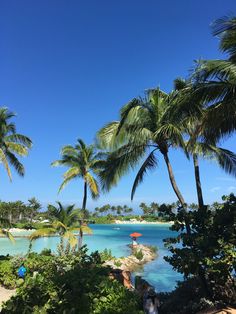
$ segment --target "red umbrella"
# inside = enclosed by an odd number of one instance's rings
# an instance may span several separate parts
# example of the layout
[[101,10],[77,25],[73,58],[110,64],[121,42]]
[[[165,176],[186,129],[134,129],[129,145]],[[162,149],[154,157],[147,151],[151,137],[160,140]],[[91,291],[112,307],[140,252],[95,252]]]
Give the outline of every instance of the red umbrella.
[[130,237],[135,237],[136,238],[142,236],[142,234],[135,232],[131,234],[130,233]]

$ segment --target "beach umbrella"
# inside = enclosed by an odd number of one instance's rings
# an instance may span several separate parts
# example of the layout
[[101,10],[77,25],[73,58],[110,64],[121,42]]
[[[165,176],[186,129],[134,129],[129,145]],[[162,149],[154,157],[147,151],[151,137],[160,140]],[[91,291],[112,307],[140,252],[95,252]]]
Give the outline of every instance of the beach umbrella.
[[142,236],[142,234],[135,232],[131,234],[130,233],[130,237],[135,237],[136,238]]

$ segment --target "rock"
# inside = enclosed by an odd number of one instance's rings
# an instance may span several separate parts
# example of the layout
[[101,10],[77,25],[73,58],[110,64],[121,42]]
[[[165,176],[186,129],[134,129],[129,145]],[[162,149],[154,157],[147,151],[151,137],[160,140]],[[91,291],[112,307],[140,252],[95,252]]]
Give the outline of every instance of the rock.
[[120,269],[114,269],[110,272],[109,276],[111,279],[115,279],[121,283],[124,286],[128,289],[130,289],[132,288],[131,279],[131,273],[129,271],[125,271]]
[[[138,267],[146,263],[155,259],[156,255],[150,247],[143,245],[139,244],[135,247],[135,251],[134,251],[132,246],[128,246],[132,249],[132,253],[130,256],[113,260],[107,261],[104,265],[108,266],[115,269],[119,268],[119,269],[128,271],[132,271],[136,269]],[[141,260],[140,260],[134,255],[136,251],[142,251],[143,256]],[[120,262],[120,265],[116,265],[119,264]]]

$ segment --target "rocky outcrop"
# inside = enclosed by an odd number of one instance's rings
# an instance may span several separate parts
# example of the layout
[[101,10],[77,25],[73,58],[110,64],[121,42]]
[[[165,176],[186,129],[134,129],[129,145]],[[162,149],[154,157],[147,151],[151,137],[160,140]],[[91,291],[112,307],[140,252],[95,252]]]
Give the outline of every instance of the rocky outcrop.
[[123,270],[119,269],[112,269],[109,275],[110,280],[111,279],[115,279],[121,283],[122,285],[128,289],[132,289],[133,287],[131,281],[131,273],[128,271]]
[[157,254],[156,253],[153,249],[154,248],[144,245],[139,244],[134,247],[130,246],[131,251],[131,255],[127,256],[128,257],[116,258],[105,262],[105,265],[110,267],[114,269],[118,269],[127,271],[131,271],[131,272],[143,265],[155,259]]

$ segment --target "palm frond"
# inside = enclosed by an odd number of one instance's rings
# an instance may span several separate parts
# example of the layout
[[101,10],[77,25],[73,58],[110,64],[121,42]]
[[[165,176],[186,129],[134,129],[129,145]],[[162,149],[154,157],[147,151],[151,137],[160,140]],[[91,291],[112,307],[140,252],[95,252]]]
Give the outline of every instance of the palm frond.
[[112,186],[116,185],[119,180],[130,168],[134,168],[139,160],[145,155],[146,145],[132,145],[132,143],[128,144],[124,145],[120,148],[110,154],[107,159],[103,170],[100,172],[99,177],[101,178],[102,188],[107,191],[111,189]]
[[156,149],[150,153],[142,165],[138,172],[134,181],[131,193],[131,200],[133,200],[134,195],[138,185],[142,182],[145,174],[146,174],[147,170],[150,170],[156,167],[157,165],[157,161],[155,157],[154,153]]
[[6,153],[6,157],[9,162],[14,168],[16,171],[20,176],[24,176],[25,172],[24,166],[23,165],[14,154],[7,150]]
[[2,162],[7,172],[8,176],[10,180],[11,182],[12,180],[12,178],[10,168],[5,154],[3,150],[0,148],[0,162]]
[[64,179],[69,179],[67,178],[73,177],[73,178],[79,175],[80,173],[81,175],[81,170],[77,167],[72,167],[66,171],[63,176],[64,176]]
[[74,248],[77,244],[78,242],[76,237],[72,232],[68,231],[64,233],[63,238],[68,239],[68,241],[71,247]]
[[65,187],[69,182],[76,178],[77,177],[73,175],[73,176],[68,177],[65,179],[63,181],[59,188],[58,193],[60,193]]
[[15,133],[10,135],[9,135],[5,137],[6,141],[10,141],[15,142],[21,144],[22,144],[28,148],[29,150],[32,146],[32,140],[28,137],[21,134]]
[[236,154],[235,154],[231,151],[203,142],[197,142],[192,149],[192,153],[193,152],[198,155],[211,160],[215,160],[219,165],[225,172],[230,174],[236,176]]
[[124,133],[120,131],[118,136],[118,131],[120,122],[118,121],[114,121],[110,123],[109,123],[102,128],[96,135],[99,148],[113,150],[119,147],[124,140],[125,139],[124,134]]
[[26,156],[28,155],[28,151],[27,147],[24,146],[24,145],[17,143],[5,141],[5,144],[10,151],[14,153],[16,153],[21,156]]
[[41,228],[43,229],[39,229],[33,232],[29,237],[30,241],[33,241],[37,239],[42,237],[46,237],[50,235],[55,235],[57,232],[55,228]]
[[99,187],[97,182],[95,178],[88,172],[87,172],[84,178],[88,184],[91,194],[92,198],[95,199],[99,196]]
[[12,243],[15,243],[15,241],[14,237],[10,231],[9,230],[0,228],[0,235],[7,237]]
[[221,37],[220,38],[220,48],[223,52],[227,52],[229,54],[230,60],[235,61],[236,59],[236,18],[233,16],[225,16],[221,18],[216,20],[213,25],[213,35]]

